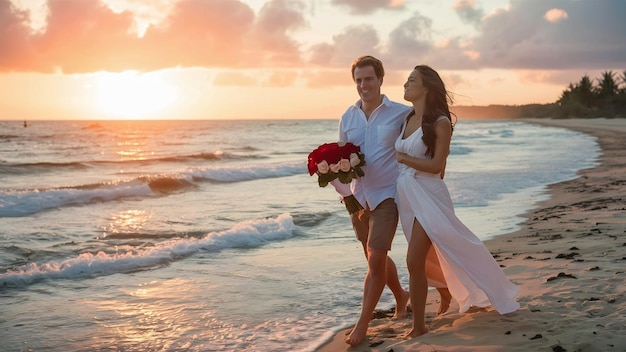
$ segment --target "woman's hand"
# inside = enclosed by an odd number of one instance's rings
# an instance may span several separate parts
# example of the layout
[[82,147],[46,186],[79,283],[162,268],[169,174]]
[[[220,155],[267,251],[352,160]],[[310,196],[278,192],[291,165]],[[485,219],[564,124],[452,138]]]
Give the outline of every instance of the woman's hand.
[[407,154],[406,153],[398,152],[397,150],[396,155],[396,159],[398,163],[406,163],[406,158]]

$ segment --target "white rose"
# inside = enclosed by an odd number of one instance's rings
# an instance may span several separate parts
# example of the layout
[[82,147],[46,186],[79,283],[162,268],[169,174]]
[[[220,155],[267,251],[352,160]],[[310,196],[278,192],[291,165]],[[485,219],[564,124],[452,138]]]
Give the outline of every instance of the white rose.
[[361,163],[361,159],[359,157],[356,153],[351,153],[350,158],[350,164],[352,167],[356,167],[357,166]]

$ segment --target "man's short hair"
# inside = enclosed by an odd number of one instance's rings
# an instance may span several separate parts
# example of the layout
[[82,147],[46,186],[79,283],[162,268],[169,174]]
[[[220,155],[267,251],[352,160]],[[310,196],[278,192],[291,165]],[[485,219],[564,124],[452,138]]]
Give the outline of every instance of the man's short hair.
[[382,79],[384,76],[384,70],[382,62],[378,59],[372,56],[366,55],[360,57],[353,61],[351,68],[352,77],[354,81],[354,72],[357,67],[362,68],[368,66],[372,66],[378,79]]

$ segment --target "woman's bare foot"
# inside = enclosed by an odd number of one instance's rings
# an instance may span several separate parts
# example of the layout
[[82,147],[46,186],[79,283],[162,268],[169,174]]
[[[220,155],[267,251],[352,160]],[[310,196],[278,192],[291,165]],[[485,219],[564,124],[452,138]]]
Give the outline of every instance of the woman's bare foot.
[[440,315],[446,312],[449,308],[449,307],[452,297],[448,289],[446,288],[436,288],[439,292],[441,297],[440,300],[440,304],[437,315]]
[[357,326],[355,326],[349,335],[345,338],[345,342],[353,347],[354,347],[362,343],[365,339],[367,331],[367,327],[363,328],[361,328]]
[[394,315],[391,319],[393,320],[402,319],[406,318],[407,314],[407,304],[409,301],[410,297],[410,293],[407,291],[403,291],[403,296],[397,302]]
[[424,326],[417,328],[413,327],[404,337],[404,339],[411,339],[425,334],[428,333],[428,329]]

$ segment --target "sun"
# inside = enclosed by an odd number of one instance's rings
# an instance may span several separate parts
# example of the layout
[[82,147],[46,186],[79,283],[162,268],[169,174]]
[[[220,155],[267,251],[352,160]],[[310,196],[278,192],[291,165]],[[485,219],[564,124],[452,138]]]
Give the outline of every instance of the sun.
[[172,105],[178,98],[178,91],[176,87],[166,82],[158,72],[146,73],[139,73],[135,71],[126,71],[119,73],[102,73],[98,75],[96,86],[97,88],[97,106],[100,111],[112,117],[130,118],[137,119],[157,117],[162,117],[166,109]]

